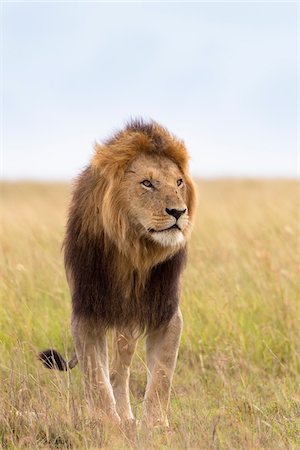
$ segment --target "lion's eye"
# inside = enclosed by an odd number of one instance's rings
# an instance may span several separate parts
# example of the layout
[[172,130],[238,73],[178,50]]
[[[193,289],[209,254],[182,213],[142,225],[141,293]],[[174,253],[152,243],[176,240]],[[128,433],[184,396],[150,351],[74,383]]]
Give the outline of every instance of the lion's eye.
[[148,180],[144,180],[140,183],[147,188],[151,188],[153,187],[152,183]]
[[183,179],[178,179],[177,182],[177,186],[181,186],[183,183]]

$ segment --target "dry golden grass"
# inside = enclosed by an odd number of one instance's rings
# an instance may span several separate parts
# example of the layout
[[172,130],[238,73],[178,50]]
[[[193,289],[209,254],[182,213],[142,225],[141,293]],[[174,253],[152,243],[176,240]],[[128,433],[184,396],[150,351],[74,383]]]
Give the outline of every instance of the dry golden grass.
[[[61,250],[70,187],[60,184],[6,183],[0,184],[1,215],[0,310],[0,445],[4,448],[95,448],[118,449],[125,448],[184,449],[271,449],[300,448],[300,245],[299,186],[296,181],[278,181],[222,180],[200,182],[198,216],[190,247],[190,256],[183,283],[182,307],[185,324],[173,389],[170,414],[171,430],[146,435],[141,432],[131,439],[104,425],[90,421],[85,413],[79,368],[68,374],[46,371],[36,359],[37,351],[51,345],[66,354],[71,354],[73,348],[69,330],[70,302],[64,274]],[[145,381],[142,344],[135,358],[132,370],[131,390],[134,409],[139,416]]]

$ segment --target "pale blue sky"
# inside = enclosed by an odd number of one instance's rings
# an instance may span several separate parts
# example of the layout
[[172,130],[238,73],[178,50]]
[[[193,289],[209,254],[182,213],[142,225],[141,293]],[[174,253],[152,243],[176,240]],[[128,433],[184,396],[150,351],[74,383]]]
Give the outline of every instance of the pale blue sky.
[[3,50],[2,68],[4,73],[2,176],[9,179],[70,179],[89,161],[94,141],[104,139],[131,117],[140,116],[157,120],[184,139],[192,157],[191,165],[193,173],[202,177],[229,176],[297,176],[296,118],[297,62],[297,4],[284,2],[238,3],[231,2],[217,3],[33,3],[6,3],[2,4]]

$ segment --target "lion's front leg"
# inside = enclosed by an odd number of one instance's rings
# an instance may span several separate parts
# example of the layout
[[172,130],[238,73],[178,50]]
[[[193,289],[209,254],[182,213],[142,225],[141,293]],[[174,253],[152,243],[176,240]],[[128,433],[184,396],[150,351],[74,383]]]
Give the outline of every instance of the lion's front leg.
[[146,350],[148,371],[147,384],[144,402],[143,417],[143,421],[146,426],[168,426],[167,412],[169,403],[172,380],[176,364],[182,328],[182,316],[179,308],[168,324],[153,332],[148,335],[146,341]]
[[116,402],[117,411],[123,421],[133,421],[134,417],[131,409],[129,392],[129,388],[130,366],[135,349],[136,348],[137,338],[131,331],[123,329],[125,330],[115,330],[113,337],[113,355],[111,367],[111,381]]
[[74,317],[72,321],[72,331],[77,357],[84,377],[85,393],[92,413],[98,411],[111,420],[116,423],[120,423],[120,419],[116,409],[115,401],[109,377],[107,346],[106,333],[104,328],[97,324],[91,322],[85,319]]

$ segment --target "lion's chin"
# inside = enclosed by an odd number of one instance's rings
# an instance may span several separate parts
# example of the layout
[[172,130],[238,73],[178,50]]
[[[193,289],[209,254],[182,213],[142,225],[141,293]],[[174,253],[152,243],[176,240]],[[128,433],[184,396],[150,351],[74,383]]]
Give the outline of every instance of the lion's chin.
[[163,247],[172,247],[180,245],[184,243],[185,239],[184,235],[183,235],[182,231],[178,230],[165,230],[167,231],[151,232],[151,239],[162,246]]

